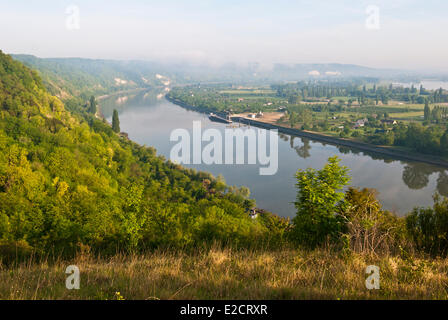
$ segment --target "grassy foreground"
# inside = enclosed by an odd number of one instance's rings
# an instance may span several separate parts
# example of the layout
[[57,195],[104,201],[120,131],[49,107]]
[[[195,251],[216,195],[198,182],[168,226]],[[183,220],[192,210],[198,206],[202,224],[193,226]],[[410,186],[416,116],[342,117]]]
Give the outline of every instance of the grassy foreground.
[[[375,257],[356,253],[344,254],[326,249],[307,250],[295,249],[284,249],[272,251],[260,250],[239,250],[215,248],[188,252],[180,250],[158,251],[141,255],[118,255],[108,258],[95,258],[88,254],[80,255],[71,261],[37,262],[32,260],[11,266],[1,265],[0,270],[0,299],[448,299],[448,260],[385,256]],[[65,289],[66,267],[72,264],[79,266],[81,283],[79,291]],[[366,290],[366,266],[374,264],[380,268],[380,290]]]

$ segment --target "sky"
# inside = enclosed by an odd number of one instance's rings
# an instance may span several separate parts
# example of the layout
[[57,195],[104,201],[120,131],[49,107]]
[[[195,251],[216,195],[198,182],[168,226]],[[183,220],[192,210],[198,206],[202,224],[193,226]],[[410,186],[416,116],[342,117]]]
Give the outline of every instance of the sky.
[[448,40],[445,33],[448,28],[448,1],[444,0],[283,0],[250,0],[246,1],[226,0],[165,0],[161,1],[151,0],[97,0],[53,0],[0,0],[0,49],[7,53],[24,53],[44,57],[77,57],[111,59],[136,59],[169,62],[187,62],[198,64],[220,65],[231,62],[243,65],[256,62],[268,68],[275,63],[340,63],[357,64],[372,67],[448,72]]

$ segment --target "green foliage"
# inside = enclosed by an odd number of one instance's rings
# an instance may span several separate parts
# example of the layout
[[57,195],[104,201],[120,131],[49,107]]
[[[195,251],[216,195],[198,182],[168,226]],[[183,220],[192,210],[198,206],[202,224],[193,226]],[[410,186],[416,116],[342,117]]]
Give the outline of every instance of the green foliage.
[[89,100],[89,112],[93,114],[96,114],[97,110],[97,101],[96,101],[94,96],[91,96]]
[[294,228],[294,238],[300,242],[307,245],[314,246],[321,244],[328,239],[333,240],[338,238],[343,229],[343,222],[340,215],[338,215],[339,209],[343,204],[344,194],[341,189],[350,181],[347,168],[339,164],[341,160],[336,157],[330,157],[326,165],[320,170],[311,169],[299,170],[296,174],[297,183],[296,186],[298,190],[297,199],[295,203],[297,210],[297,215],[293,218]]
[[416,247],[429,253],[446,255],[448,252],[448,199],[435,195],[434,199],[435,203],[433,208],[417,208],[410,214],[406,218],[407,229]]
[[345,232],[348,236],[350,248],[356,252],[367,252],[376,253],[380,251],[389,252],[397,251],[402,242],[403,244],[406,237],[406,232],[404,220],[389,212],[382,210],[381,205],[376,196],[377,194],[376,190],[365,188],[361,190],[350,187],[345,194],[345,207],[341,213],[346,221],[346,228]]
[[64,100],[71,97],[80,97],[84,100],[88,100],[93,95],[102,95],[114,92],[148,86],[157,83],[151,82],[147,79],[155,79],[155,72],[148,69],[148,65],[144,63],[133,62],[125,62],[106,60],[94,60],[78,58],[48,58],[44,59],[29,55],[13,55],[13,58],[23,63],[29,67],[39,72],[43,82],[50,93]]
[[15,241],[11,240],[0,240],[0,262],[4,264],[9,264],[16,263],[21,261],[25,261],[31,257],[33,252],[33,248],[24,240]]
[[431,119],[431,112],[428,101],[426,99],[425,103],[424,112],[424,118],[425,120],[430,121]]

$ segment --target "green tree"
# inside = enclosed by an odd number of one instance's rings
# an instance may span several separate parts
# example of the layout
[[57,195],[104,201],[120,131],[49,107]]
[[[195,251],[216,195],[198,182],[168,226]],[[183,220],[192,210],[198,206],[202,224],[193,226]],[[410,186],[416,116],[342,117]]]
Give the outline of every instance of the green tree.
[[435,106],[432,110],[431,115],[431,120],[439,124],[442,119],[442,111],[440,107],[439,106]]
[[425,101],[424,114],[424,120],[426,121],[430,121],[431,119],[431,112],[427,98]]
[[288,97],[288,103],[291,104],[297,104],[299,100],[299,98],[297,94],[294,94]]
[[303,124],[302,129],[304,130],[308,130],[311,128],[312,122],[312,112],[308,109],[305,108],[300,111],[299,116],[300,120]]
[[91,96],[89,102],[89,113],[96,114],[97,110],[97,102],[94,96]]
[[289,120],[291,128],[295,128],[294,127],[297,121],[297,114],[293,111],[291,111],[289,116]]
[[441,150],[444,155],[447,155],[448,153],[448,130],[446,130],[440,140],[440,144]]
[[112,124],[112,128],[114,132],[119,133],[120,131],[120,126],[118,113],[116,109],[113,110]]
[[297,214],[293,220],[294,226],[293,237],[300,243],[311,246],[315,246],[323,243],[326,239],[330,238],[334,239],[338,237],[343,230],[344,224],[342,217],[339,213],[343,204],[344,194],[342,191],[343,187],[347,185],[350,180],[348,173],[348,168],[340,165],[340,159],[336,156],[328,159],[328,163],[320,170],[309,168],[305,170],[298,170],[295,176],[297,180],[296,186],[298,190],[296,204]]
[[413,212],[406,217],[406,225],[408,232],[416,247],[429,253],[443,255],[447,255],[448,249],[448,199],[435,194],[433,208],[415,208]]

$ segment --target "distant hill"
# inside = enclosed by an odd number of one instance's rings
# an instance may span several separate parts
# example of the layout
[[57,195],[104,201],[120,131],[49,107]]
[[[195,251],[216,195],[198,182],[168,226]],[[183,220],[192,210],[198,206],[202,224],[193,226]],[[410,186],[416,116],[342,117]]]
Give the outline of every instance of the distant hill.
[[379,69],[350,64],[338,64],[334,63],[332,64],[299,64],[291,65],[277,64],[275,65],[272,73],[277,77],[281,78],[312,77],[337,77],[341,78],[354,77],[376,77],[380,78],[395,77],[409,74],[409,73],[401,70]]
[[45,85],[50,93],[64,99],[73,96],[82,96],[87,97],[91,95],[100,95],[118,91],[144,87],[163,85],[163,69],[160,67],[150,62],[128,61],[101,60],[77,58],[40,58],[30,55],[20,55],[14,54],[13,58],[22,62],[29,67],[38,70],[42,78]]
[[350,64],[276,64],[269,68],[263,66],[257,63],[251,63],[244,66],[230,63],[219,66],[197,65],[182,63],[165,64],[147,61],[127,61],[74,58],[40,58],[30,55],[17,55],[11,55],[26,65],[39,71],[45,85],[51,93],[63,99],[70,96],[78,96],[101,95],[117,91],[150,86],[164,86],[167,80],[171,83],[180,84],[198,82],[269,83],[268,82],[325,79],[332,80],[354,78],[362,78],[370,80],[381,80],[406,81],[417,80],[420,76],[415,72],[390,69],[378,69]]

